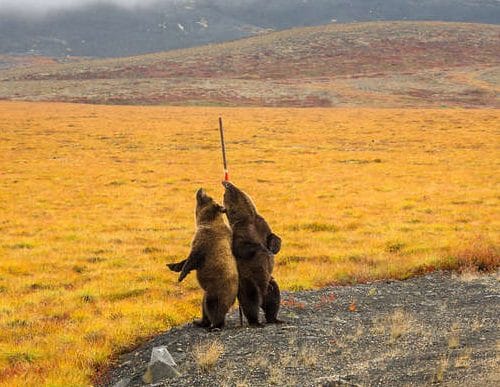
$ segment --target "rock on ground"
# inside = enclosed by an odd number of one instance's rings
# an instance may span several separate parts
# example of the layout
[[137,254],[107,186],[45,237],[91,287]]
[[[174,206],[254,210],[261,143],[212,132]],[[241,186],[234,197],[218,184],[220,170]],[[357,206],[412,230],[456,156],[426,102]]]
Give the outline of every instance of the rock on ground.
[[[397,386],[406,385],[417,386],[438,383],[442,385],[493,386],[500,385],[498,321],[500,297],[498,275],[472,276],[459,276],[447,273],[433,274],[404,281],[381,282],[343,287],[330,287],[319,290],[283,293],[280,316],[288,322],[282,325],[268,325],[263,328],[239,327],[238,312],[233,311],[224,330],[210,333],[191,324],[174,328],[145,343],[134,351],[120,356],[116,364],[101,381],[101,385],[110,386],[122,380],[130,379],[130,386],[144,385],[141,378],[146,370],[153,346],[167,345],[178,366],[181,376],[163,381],[158,385],[187,386],[265,386],[270,385],[303,386]],[[195,359],[196,348],[215,342],[222,354],[217,359],[217,350],[203,349],[200,360]],[[209,354],[216,358],[215,363],[211,369]]]

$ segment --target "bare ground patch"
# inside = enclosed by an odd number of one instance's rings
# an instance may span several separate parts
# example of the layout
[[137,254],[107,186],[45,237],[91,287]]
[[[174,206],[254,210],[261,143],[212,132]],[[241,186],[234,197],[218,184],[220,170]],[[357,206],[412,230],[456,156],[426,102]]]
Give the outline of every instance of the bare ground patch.
[[[240,327],[236,312],[230,316],[227,328],[220,332],[208,333],[189,324],[168,331],[118,359],[115,366],[101,381],[101,385],[112,385],[123,378],[131,378],[130,385],[141,385],[141,378],[153,346],[167,345],[179,366],[182,375],[176,379],[164,381],[164,385],[207,386],[217,385],[240,386],[286,385],[291,386],[341,385],[386,386],[439,384],[476,386],[497,385],[499,381],[498,336],[499,284],[497,275],[455,275],[439,272],[405,281],[388,281],[344,287],[330,287],[315,291],[284,293],[281,317],[288,322],[283,325],[269,325],[261,329]],[[199,343],[215,341],[225,348],[208,371],[201,369],[193,353],[199,353]]]

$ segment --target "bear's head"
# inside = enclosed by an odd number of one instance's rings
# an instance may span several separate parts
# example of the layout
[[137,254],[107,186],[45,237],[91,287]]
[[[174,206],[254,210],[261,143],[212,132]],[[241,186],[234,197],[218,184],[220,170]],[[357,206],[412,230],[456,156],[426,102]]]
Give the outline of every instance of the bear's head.
[[281,238],[272,232],[266,221],[262,216],[258,214],[257,210],[251,198],[244,192],[239,189],[233,184],[227,181],[222,182],[225,189],[223,203],[230,226],[234,229],[235,225],[250,227],[259,241],[273,254],[277,254],[281,248]]
[[239,189],[233,184],[227,181],[223,181],[222,183],[225,189],[223,199],[223,203],[229,223],[232,226],[237,223],[242,222],[254,222],[257,212],[255,205],[249,196],[244,192]]
[[225,213],[224,207],[218,204],[212,197],[208,196],[203,188],[200,188],[196,194],[196,211],[195,209],[196,223],[197,225],[208,224],[213,222],[217,220],[223,220],[222,214]]

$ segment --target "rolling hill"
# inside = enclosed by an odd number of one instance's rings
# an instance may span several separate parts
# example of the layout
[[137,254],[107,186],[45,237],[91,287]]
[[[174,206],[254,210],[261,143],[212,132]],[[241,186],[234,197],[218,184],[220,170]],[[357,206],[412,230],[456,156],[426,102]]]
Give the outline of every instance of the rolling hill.
[[142,6],[133,8],[121,6],[102,0],[91,4],[53,9],[43,14],[24,8],[11,9],[0,6],[0,54],[35,54],[58,57],[75,56],[108,57],[128,56],[194,46],[251,36],[271,30],[281,30],[295,27],[312,26],[335,22],[340,23],[391,20],[424,20],[487,23],[500,24],[500,3],[495,0],[383,0],[244,0],[161,0],[145,2]]
[[372,22],[374,23],[335,24],[287,30],[226,43],[125,58],[84,61],[66,64],[44,65],[0,72],[0,99],[58,101],[115,104],[149,104],[259,106],[354,106],[429,107],[433,106],[500,107],[498,99],[500,72],[500,25],[430,22]]

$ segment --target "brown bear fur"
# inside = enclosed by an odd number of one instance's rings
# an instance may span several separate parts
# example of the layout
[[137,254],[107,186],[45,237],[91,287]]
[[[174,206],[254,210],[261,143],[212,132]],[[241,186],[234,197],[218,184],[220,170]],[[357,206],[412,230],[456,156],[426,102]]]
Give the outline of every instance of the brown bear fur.
[[271,323],[279,323],[277,316],[280,304],[280,293],[278,285],[272,276],[274,264],[274,254],[278,253],[281,247],[281,239],[273,233],[266,221],[257,211],[253,202],[249,196],[230,182],[224,181],[223,184],[225,188],[224,199],[224,206],[233,233],[232,246],[232,251],[236,259],[239,275],[239,284],[238,299],[241,307],[250,325],[259,325],[259,306],[264,310],[266,322]]
[[202,320],[194,321],[196,325],[212,329],[224,327],[225,316],[236,300],[238,289],[238,275],[236,262],[231,250],[232,233],[224,221],[223,213],[224,209],[204,192],[201,188],[196,195],[196,232],[191,245],[191,251],[188,258],[181,262],[166,265],[173,271],[180,272],[179,282],[183,280],[192,270],[196,270],[198,282],[204,291],[202,310]]

